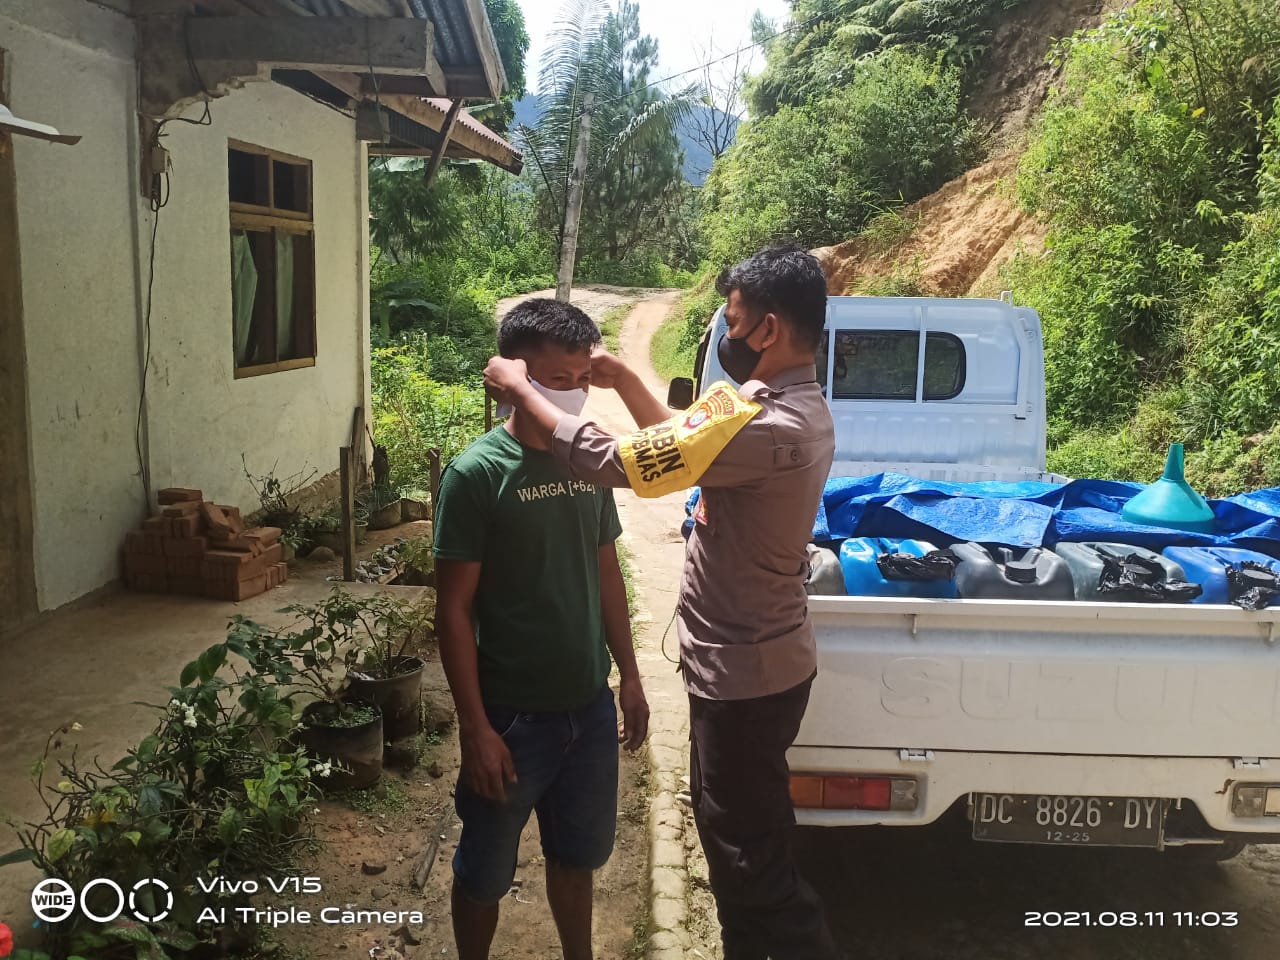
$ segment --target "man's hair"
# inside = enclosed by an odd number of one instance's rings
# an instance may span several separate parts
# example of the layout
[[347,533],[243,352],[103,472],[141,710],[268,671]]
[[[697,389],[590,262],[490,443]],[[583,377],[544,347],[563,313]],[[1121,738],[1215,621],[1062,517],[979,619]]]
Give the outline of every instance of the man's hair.
[[716,290],[725,298],[736,289],[748,308],[755,311],[774,313],[789,324],[800,346],[816,350],[821,340],[827,301],[827,287],[825,275],[816,258],[806,250],[791,246],[776,246],[763,249],[750,257],[722,271],[716,281]]
[[497,334],[498,349],[501,356],[510,358],[530,350],[537,350],[550,342],[567,350],[590,349],[601,342],[600,330],[587,314],[580,309],[568,303],[548,298],[530,298],[512,308],[501,320]]

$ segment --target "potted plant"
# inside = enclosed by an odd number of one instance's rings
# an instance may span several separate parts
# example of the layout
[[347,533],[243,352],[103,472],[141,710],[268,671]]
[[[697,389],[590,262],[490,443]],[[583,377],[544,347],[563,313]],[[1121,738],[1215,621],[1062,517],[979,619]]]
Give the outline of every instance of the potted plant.
[[434,636],[433,607],[427,604],[411,604],[384,594],[363,603],[360,619],[368,642],[362,659],[349,673],[349,693],[378,705],[383,715],[383,732],[388,741],[416,735],[420,728],[421,683],[425,667],[424,661],[412,653],[416,646]]
[[402,522],[424,521],[431,519],[430,495],[426,491],[416,487],[401,488],[401,516]]
[[369,530],[387,529],[402,522],[402,512],[401,499],[398,493],[387,486],[372,486],[361,500],[369,516]]
[[300,555],[304,555],[312,546],[310,530],[304,518],[301,518],[291,526],[283,529],[279,541],[281,545],[282,559],[286,562],[290,562]]
[[375,704],[362,699],[350,688],[348,673],[368,650],[369,627],[380,605],[380,598],[357,598],[337,588],[325,600],[313,605],[294,605],[284,609],[298,618],[292,626],[273,631],[243,617],[234,617],[227,646],[245,658],[256,673],[270,677],[290,691],[289,697],[308,696],[313,699],[301,709],[296,737],[330,777],[326,785],[336,788],[367,787],[377,782],[381,775],[384,734],[381,709]]
[[[344,549],[341,512],[340,508],[332,506],[311,519],[310,539],[313,546],[325,546],[341,556]],[[355,512],[355,540],[358,545],[366,541],[369,527],[368,512],[358,507]]]
[[431,538],[427,535],[407,540],[400,548],[399,557],[403,565],[403,574],[394,582],[403,585],[435,587],[434,559]]

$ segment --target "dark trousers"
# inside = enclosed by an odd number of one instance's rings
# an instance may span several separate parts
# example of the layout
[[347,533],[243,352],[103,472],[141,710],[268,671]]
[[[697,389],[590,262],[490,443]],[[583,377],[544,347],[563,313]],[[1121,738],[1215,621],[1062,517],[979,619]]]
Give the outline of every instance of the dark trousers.
[[813,678],[791,689],[768,697],[721,702],[690,696],[691,746],[691,790],[695,820],[709,867],[709,877],[721,924],[725,960],[832,960],[841,956],[826,926],[821,902],[813,888],[797,875],[791,842],[795,821],[789,789],[789,771],[785,755],[799,730]]

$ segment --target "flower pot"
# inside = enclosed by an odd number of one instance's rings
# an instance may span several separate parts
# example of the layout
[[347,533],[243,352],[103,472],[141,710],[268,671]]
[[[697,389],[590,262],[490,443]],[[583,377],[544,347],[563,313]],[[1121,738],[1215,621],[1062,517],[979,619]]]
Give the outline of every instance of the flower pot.
[[347,704],[355,707],[368,706],[379,714],[373,719],[357,726],[343,727],[324,726],[324,722],[338,714],[337,705],[327,701],[317,701],[307,705],[301,713],[302,725],[298,735],[300,741],[311,755],[321,761],[328,761],[349,768],[344,772],[335,770],[319,784],[325,791],[367,787],[377,783],[381,776],[383,752],[383,718],[376,705],[351,699]]
[[431,516],[430,505],[427,501],[408,497],[403,497],[400,502],[401,506],[401,519],[404,523],[429,520]]
[[386,529],[399,524],[401,520],[402,510],[401,501],[397,499],[379,508],[370,510],[368,526],[372,530]]
[[379,679],[354,671],[348,677],[350,695],[379,706],[383,716],[383,734],[387,740],[395,740],[415,735],[420,730],[420,713],[421,685],[425,663],[418,657],[398,657],[392,669],[403,671],[388,679]]
[[312,536],[312,542],[315,547],[326,547],[332,550],[336,554],[341,555],[343,551],[343,538],[340,532],[332,531],[317,531]]
[[436,587],[435,570],[424,571],[412,564],[407,564],[400,576],[393,581],[396,585],[423,586],[421,587]]

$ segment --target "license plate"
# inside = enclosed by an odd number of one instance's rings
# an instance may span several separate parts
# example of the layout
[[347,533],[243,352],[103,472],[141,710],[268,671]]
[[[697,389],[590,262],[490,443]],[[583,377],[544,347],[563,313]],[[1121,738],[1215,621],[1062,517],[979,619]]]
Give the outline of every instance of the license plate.
[[975,794],[972,838],[982,841],[1088,846],[1160,847],[1169,801],[1159,798],[1144,798],[1038,795]]

